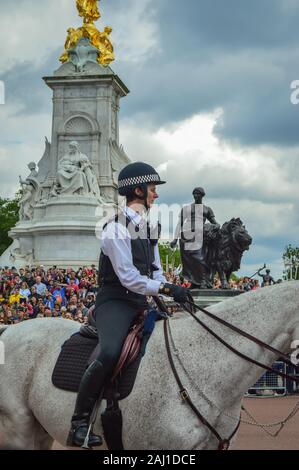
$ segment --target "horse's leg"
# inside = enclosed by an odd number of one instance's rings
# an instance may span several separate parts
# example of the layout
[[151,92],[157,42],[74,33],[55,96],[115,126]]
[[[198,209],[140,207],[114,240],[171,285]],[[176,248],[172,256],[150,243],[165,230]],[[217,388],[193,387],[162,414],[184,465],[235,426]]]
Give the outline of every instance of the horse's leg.
[[31,411],[22,405],[16,403],[17,407],[13,410],[5,410],[5,415],[3,412],[0,416],[0,433],[2,438],[1,447],[21,450],[34,450],[35,447],[34,442],[34,434],[36,421]]
[[51,450],[54,441],[53,439],[46,431],[36,419],[34,434],[34,449],[37,450]]

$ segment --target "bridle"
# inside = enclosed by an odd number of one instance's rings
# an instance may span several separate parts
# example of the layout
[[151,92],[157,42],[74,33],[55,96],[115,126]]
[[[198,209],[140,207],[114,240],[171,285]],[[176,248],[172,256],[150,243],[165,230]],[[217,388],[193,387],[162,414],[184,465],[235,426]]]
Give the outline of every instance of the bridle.
[[298,366],[294,365],[285,353],[282,352],[265,343],[261,340],[229,323],[201,307],[195,304],[191,296],[190,300],[188,300],[187,305],[185,303],[183,306],[186,311],[205,329],[222,344],[238,356],[258,366],[284,378],[289,379],[299,384],[299,377],[295,377],[285,373],[279,371],[265,364],[259,362],[240,352],[234,348],[213,331],[198,318],[195,316],[194,309],[200,310],[202,312],[212,319],[253,342],[277,355],[281,358],[281,362],[283,362],[288,365],[298,368]]
[[[292,363],[286,354],[276,349],[250,334],[229,323],[201,307],[195,304],[191,293],[188,293],[188,300],[182,306],[198,323],[216,339],[233,353],[245,360],[282,377],[293,381],[299,384],[299,378],[290,375],[279,371],[271,367],[261,363],[240,352],[229,344],[213,331],[194,314],[198,310],[214,320],[242,336],[277,355],[281,358],[281,361],[298,369],[298,367]],[[203,416],[198,409],[193,403],[177,372],[173,359],[169,341],[169,320],[167,316],[164,321],[164,331],[165,343],[169,362],[174,376],[179,388],[179,393],[183,401],[187,403],[197,417],[214,435],[218,441],[218,450],[228,450],[231,440],[240,426],[241,416],[236,428],[230,437],[225,439],[221,437],[217,431]],[[163,300],[159,297],[153,297],[158,307],[162,312],[167,313],[167,308]]]

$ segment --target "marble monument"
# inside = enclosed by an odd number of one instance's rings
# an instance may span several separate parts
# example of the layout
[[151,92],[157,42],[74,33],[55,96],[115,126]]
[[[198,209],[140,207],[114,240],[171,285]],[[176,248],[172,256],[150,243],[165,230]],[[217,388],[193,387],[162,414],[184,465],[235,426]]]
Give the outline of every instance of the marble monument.
[[45,84],[53,91],[53,113],[51,142],[46,138],[44,154],[37,165],[32,162],[28,165],[30,173],[25,180],[20,177],[22,192],[19,221],[9,234],[14,242],[0,258],[0,265],[14,265],[18,267],[26,265],[63,266],[78,266],[96,264],[99,257],[99,242],[95,232],[96,226],[117,201],[117,177],[119,172],[130,160],[119,143],[119,118],[120,100],[130,92],[108,64],[113,60],[109,39],[103,37],[112,31],[108,26],[102,34],[101,48],[98,35],[97,42],[91,34],[97,32],[90,10],[85,18],[83,6],[78,12],[84,17],[83,32],[65,43],[67,49],[64,54],[61,66],[50,76],[44,77]]

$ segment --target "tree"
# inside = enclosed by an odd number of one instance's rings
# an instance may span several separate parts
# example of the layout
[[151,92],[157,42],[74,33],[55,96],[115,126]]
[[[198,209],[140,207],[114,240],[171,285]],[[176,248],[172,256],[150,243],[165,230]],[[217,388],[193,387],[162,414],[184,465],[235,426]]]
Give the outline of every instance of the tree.
[[11,245],[12,239],[8,235],[8,233],[12,227],[14,227],[19,219],[19,207],[20,193],[17,193],[14,199],[6,199],[0,198],[0,255]]
[[285,250],[283,254],[283,259],[285,267],[284,275],[284,279],[289,280],[299,280],[299,247],[294,247],[290,244],[285,247]]
[[181,263],[180,251],[177,247],[174,251],[170,246],[170,242],[160,242],[159,245],[159,250],[161,262],[162,267],[165,272],[167,268],[167,263],[169,265],[168,266],[174,268],[178,267]]

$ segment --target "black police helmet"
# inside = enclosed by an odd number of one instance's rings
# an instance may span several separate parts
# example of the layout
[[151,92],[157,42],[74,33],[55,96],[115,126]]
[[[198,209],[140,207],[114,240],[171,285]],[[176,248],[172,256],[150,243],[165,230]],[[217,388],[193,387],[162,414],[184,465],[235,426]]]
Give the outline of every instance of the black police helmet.
[[167,183],[161,180],[159,175],[153,167],[145,163],[141,162],[136,162],[126,166],[121,171],[118,178],[118,190],[120,195],[125,196],[132,192],[133,189],[137,187],[142,187],[148,184],[154,184],[159,185]]

